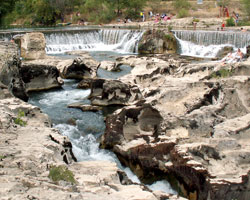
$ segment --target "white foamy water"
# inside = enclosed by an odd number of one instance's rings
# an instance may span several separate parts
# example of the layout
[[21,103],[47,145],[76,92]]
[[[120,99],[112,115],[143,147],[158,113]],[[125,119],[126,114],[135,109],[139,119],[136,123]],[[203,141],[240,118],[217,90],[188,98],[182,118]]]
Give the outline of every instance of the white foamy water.
[[46,39],[46,54],[61,54],[70,51],[80,50],[89,51],[115,51],[121,53],[136,53],[138,48],[138,43],[143,33],[142,31],[126,30],[104,29],[100,30],[84,31],[76,33],[67,32],[53,33],[47,34],[45,35]]
[[217,53],[225,47],[228,46],[233,46],[231,45],[212,45],[206,46],[202,45],[198,45],[188,41],[181,40],[177,38],[178,41],[180,46],[180,54],[183,55],[197,57],[210,58],[214,58],[219,54]]
[[216,58],[219,52],[220,51],[225,47],[233,47],[234,51],[236,51],[239,47],[244,54],[246,51],[246,46],[250,44],[250,34],[248,33],[237,32],[211,31],[188,31],[184,30],[182,31],[173,31],[175,32],[175,36],[179,44],[179,48],[180,52],[181,55],[197,57],[208,58]]
[[151,185],[147,185],[151,190],[156,191],[161,191],[167,193],[173,194],[177,194],[177,192],[173,190],[168,182],[164,180],[160,181],[158,181],[154,183]]

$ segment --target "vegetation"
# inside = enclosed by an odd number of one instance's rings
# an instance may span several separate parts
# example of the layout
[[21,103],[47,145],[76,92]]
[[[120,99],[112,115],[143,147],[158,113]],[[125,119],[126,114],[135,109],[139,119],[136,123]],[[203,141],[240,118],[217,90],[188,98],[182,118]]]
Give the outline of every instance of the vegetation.
[[20,110],[19,110],[17,118],[14,119],[14,123],[17,124],[21,126],[26,126],[27,124],[27,122],[22,120],[22,117],[26,116],[25,115],[24,111]]
[[178,12],[177,17],[180,18],[187,17],[189,15],[189,11],[187,11],[191,8],[191,4],[188,1],[184,0],[175,0],[177,1],[173,1],[173,5],[177,12]]
[[55,182],[61,181],[61,180],[72,183],[72,184],[77,182],[76,181],[74,177],[74,174],[64,166],[53,166],[50,168],[49,177],[50,179]]
[[250,0],[241,0],[241,2],[243,6],[244,11],[248,18],[249,21],[250,15]]
[[104,23],[109,22],[117,17],[121,16],[133,19],[139,18],[139,12],[141,12],[147,1],[154,1],[152,0],[129,0],[131,1],[123,0],[62,0],[0,0],[0,25],[8,25],[19,20],[22,20],[21,24],[28,25],[54,25],[60,22],[68,22],[65,20],[65,16],[71,16],[71,22],[73,19],[76,23],[79,20],[88,21],[96,23]]
[[214,72],[211,74],[211,78],[225,78],[231,76],[232,76],[233,72],[232,70],[228,69],[221,69],[221,70]]
[[226,25],[227,27],[231,26],[235,26],[235,22],[234,18],[231,17],[226,20]]

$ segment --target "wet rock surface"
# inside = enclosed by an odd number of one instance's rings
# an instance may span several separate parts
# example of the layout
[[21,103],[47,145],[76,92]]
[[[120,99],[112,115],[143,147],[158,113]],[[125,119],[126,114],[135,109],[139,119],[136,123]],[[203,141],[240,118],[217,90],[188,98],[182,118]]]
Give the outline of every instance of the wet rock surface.
[[139,43],[138,50],[139,53],[142,54],[157,54],[172,53],[176,53],[177,51],[177,41],[175,37],[172,33],[163,30],[159,30],[151,29],[153,30],[148,30],[144,33],[142,38]]
[[214,62],[192,63],[181,63],[175,60],[159,60],[155,62],[154,58],[142,58],[128,57],[124,59],[134,67],[130,74],[119,79],[123,82],[129,84],[133,83],[138,86],[145,100],[140,104],[124,107],[106,118],[106,130],[101,142],[101,147],[113,150],[122,162],[131,167],[141,180],[149,182],[164,178],[168,180],[182,195],[190,199],[242,199],[247,200],[249,195],[249,156],[250,148],[249,144],[250,124],[250,95],[250,77],[248,71],[250,67],[249,61],[223,66],[219,63]]
[[[165,198],[174,199],[178,199],[178,196],[159,193],[153,193],[143,186],[134,184],[127,181],[125,175],[117,168],[116,164],[106,161],[96,161],[76,162],[76,159],[72,152],[72,145],[66,136],[62,136],[56,129],[51,128],[51,123],[47,115],[43,114],[39,108],[28,104],[12,96],[8,91],[8,87],[0,82],[0,175],[1,189],[0,191],[1,199],[56,199],[87,199],[100,200],[98,199],[129,200],[142,199],[155,200]],[[52,172],[53,168],[62,169],[67,169],[67,172],[72,175],[73,180],[69,181],[68,179],[54,180]],[[3,66],[1,62],[1,70]]]

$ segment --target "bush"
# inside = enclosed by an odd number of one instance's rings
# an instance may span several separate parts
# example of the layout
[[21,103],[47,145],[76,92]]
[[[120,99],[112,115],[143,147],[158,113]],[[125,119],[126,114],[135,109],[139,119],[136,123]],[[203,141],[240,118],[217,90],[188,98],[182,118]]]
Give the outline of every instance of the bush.
[[235,26],[235,23],[234,18],[231,17],[226,20],[226,25],[227,27],[231,26]]
[[211,78],[225,78],[231,76],[232,76],[233,72],[232,70],[226,69],[221,69],[221,70],[214,72],[211,74]]
[[188,1],[184,0],[175,0],[177,1],[173,1],[173,5],[176,10],[179,11],[184,8],[185,9],[190,9],[191,7],[191,5]]
[[189,15],[188,10],[187,10],[184,8],[183,8],[180,10],[179,11],[177,15],[178,18],[183,18],[188,16]]
[[168,32],[171,32],[173,28],[171,25],[167,25],[169,26],[166,28],[168,28]]
[[53,166],[50,168],[49,177],[50,179],[55,182],[61,181],[61,180],[72,183],[76,183],[76,180],[74,178],[74,174],[64,166],[60,166],[56,167],[57,166]]
[[14,123],[19,125],[22,126],[26,126],[27,124],[27,122],[23,121],[21,118],[25,116],[25,115],[24,111],[20,110],[19,110],[17,118],[14,119]]

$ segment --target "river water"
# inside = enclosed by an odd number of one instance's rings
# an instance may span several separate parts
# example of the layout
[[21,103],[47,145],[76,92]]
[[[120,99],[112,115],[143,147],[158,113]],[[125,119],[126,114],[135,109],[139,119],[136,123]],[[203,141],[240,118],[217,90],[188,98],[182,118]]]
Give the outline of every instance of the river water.
[[[34,92],[30,94],[29,103],[40,107],[42,111],[48,115],[53,123],[53,127],[59,129],[60,133],[68,137],[72,143],[73,149],[73,153],[79,162],[92,160],[107,161],[115,162],[119,168],[123,170],[134,183],[141,183],[135,174],[127,167],[122,166],[114,153],[104,149],[100,149],[98,140],[104,132],[105,128],[104,116],[102,111],[94,112],[83,112],[79,109],[69,108],[67,106],[72,103],[79,102],[86,104],[90,104],[88,97],[90,93],[90,90],[77,89],[78,81],[76,80],[69,79],[63,81],[65,82],[61,89],[55,89],[43,92]],[[87,39],[82,36],[71,34],[61,34],[61,36],[56,35],[52,36],[50,35],[46,37],[47,41],[47,54],[51,53],[65,59],[69,56],[64,53],[68,50],[79,50],[83,49],[88,51],[96,60],[101,61],[105,60],[114,61],[117,57],[125,55],[134,54],[137,48],[136,41],[141,33],[136,32],[124,31],[121,33],[107,31],[108,35],[105,39],[96,38],[88,40],[90,44],[83,44],[83,39],[85,43]],[[100,68],[97,73],[99,77],[109,79],[115,79],[131,72],[131,68],[129,66],[123,65],[120,72],[109,72]],[[163,180],[159,181],[147,186],[153,190],[160,190],[164,192],[176,194],[167,181]],[[116,39],[112,41],[108,37],[116,37]],[[96,45],[99,41],[100,46]],[[109,51],[100,51],[106,49]],[[61,38],[67,38],[64,40]]]

